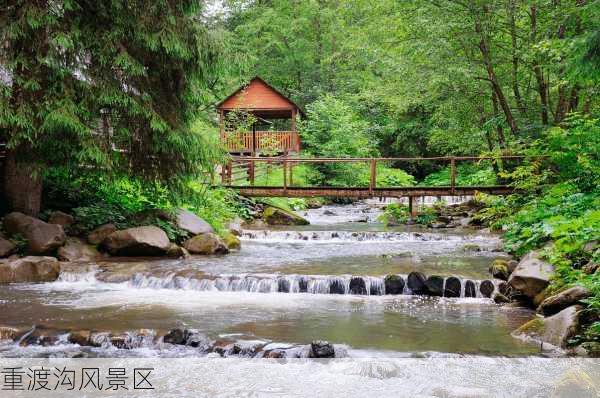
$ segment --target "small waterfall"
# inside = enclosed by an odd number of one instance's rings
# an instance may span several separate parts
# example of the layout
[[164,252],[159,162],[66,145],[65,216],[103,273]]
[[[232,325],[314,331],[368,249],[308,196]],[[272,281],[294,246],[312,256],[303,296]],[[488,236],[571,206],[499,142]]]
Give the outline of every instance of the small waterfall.
[[[332,294],[347,295],[378,296],[392,293],[386,292],[386,277],[346,275],[288,275],[266,274],[244,274],[207,276],[202,278],[177,276],[175,273],[162,276],[154,276],[136,273],[127,284],[131,287],[138,288],[171,289],[223,292],[276,293],[304,293],[322,295]],[[460,297],[473,297],[482,298],[487,296],[482,293],[482,283],[487,283],[487,289],[493,288],[491,295],[497,290],[497,281],[480,281],[454,277],[445,277],[441,288],[444,296],[453,297],[458,293]],[[408,285],[406,275],[398,275],[404,284],[401,295],[414,295],[413,291]],[[467,289],[466,284],[472,284],[473,289]],[[452,278],[452,285],[446,282]],[[455,292],[454,296],[447,288]],[[421,290],[422,295],[429,295]]]
[[468,242],[495,243],[497,239],[488,236],[484,237],[475,235],[454,235],[426,232],[377,231],[284,231],[262,230],[242,230],[241,240],[254,240],[266,242],[300,242],[304,241],[329,243],[330,242],[408,242],[435,241],[450,241],[470,243]]

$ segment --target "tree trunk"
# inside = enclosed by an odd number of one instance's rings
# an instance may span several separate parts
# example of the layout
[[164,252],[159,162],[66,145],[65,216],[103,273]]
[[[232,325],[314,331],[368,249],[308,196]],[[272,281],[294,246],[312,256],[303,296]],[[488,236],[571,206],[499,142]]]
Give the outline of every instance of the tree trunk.
[[[496,127],[498,138],[499,145],[502,150],[506,150],[506,140],[504,134],[503,127],[499,124],[497,124]],[[493,113],[496,119],[499,115],[498,102],[497,98],[496,93],[493,89],[492,92],[492,97]]]
[[8,205],[9,210],[14,211],[18,211],[32,216],[36,216],[40,213],[42,190],[41,169],[36,165],[31,163],[21,162],[18,159],[17,151],[13,150],[8,150],[6,156],[4,166],[4,192]]
[[[537,56],[534,61],[533,68],[537,84],[537,89],[540,99],[540,112],[541,120],[543,125],[549,125],[549,120],[548,111],[549,107],[548,100],[548,93],[547,86]],[[537,36],[537,9],[535,4],[532,4],[530,8],[531,34],[531,42],[536,44]]]
[[[517,124],[506,98],[500,85],[493,66],[490,53],[485,34],[483,31],[480,19],[477,14],[475,17],[475,30],[480,36],[479,48],[482,55],[483,62],[487,71],[489,80],[496,95],[500,106],[504,113],[507,122],[510,127],[512,133],[516,136],[519,131]],[[487,9],[484,8],[484,12],[487,13]]]
[[512,83],[513,93],[520,113],[524,116],[526,115],[526,108],[522,99],[518,83],[518,79],[519,59],[517,53],[518,48],[516,23],[515,18],[516,7],[515,0],[510,0],[508,4],[508,13],[510,29],[511,41],[512,49],[511,47],[512,65]]

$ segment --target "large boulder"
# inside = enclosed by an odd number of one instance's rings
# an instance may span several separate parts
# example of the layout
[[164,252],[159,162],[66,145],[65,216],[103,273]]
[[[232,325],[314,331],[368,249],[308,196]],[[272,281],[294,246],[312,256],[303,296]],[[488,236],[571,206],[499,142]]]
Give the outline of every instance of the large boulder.
[[59,211],[55,211],[53,212],[52,212],[48,220],[49,225],[50,224],[55,224],[63,226],[63,228],[68,226],[74,223],[74,217],[66,213]]
[[81,239],[76,237],[69,237],[66,241],[65,245],[59,248],[57,254],[59,259],[63,261],[76,261],[85,262],[94,260],[100,255],[95,246],[88,244]]
[[455,277],[447,277],[444,286],[444,296],[447,297],[460,297],[461,293],[462,283],[461,285],[461,280]]
[[19,234],[27,240],[28,246],[28,252],[31,254],[47,254],[51,253],[64,244],[66,237],[62,226],[54,224],[50,224],[43,221],[18,212],[13,212],[6,216],[3,223],[5,231],[11,236]]
[[141,227],[131,228],[114,232],[106,237],[102,242],[102,247],[106,249],[111,255],[134,256],[155,256],[164,255],[170,247],[170,242],[165,232],[161,229],[155,226],[143,226]]
[[557,347],[565,348],[569,340],[579,332],[580,325],[579,321],[581,306],[571,306],[550,317],[543,318],[537,317],[523,325],[512,334],[516,337],[527,338],[551,344]]
[[183,244],[184,248],[188,250],[192,254],[225,254],[229,252],[229,250],[227,246],[220,237],[213,233],[205,233],[193,237],[187,240]]
[[263,214],[264,220],[270,225],[310,225],[309,221],[308,221],[297,214],[295,212],[278,208],[271,206],[265,208]]
[[532,251],[524,257],[520,261],[508,280],[508,283],[515,289],[519,291],[529,298],[533,298],[548,286],[550,279],[554,272],[554,267],[550,264],[540,258],[540,252],[536,251]]
[[577,304],[582,300],[590,296],[590,292],[584,287],[577,285],[563,291],[555,295],[549,297],[542,301],[537,311],[546,316],[553,315],[572,305]]
[[93,245],[99,245],[107,237],[118,230],[114,224],[105,224],[96,228],[89,233],[87,237],[87,241]]
[[210,233],[214,233],[214,230],[211,225],[193,213],[187,210],[179,209],[176,215],[176,222],[178,227],[183,230],[188,232],[192,235],[196,235]]
[[7,257],[13,253],[16,248],[16,246],[10,241],[1,237],[0,238],[0,258]]
[[362,295],[366,295],[367,293],[367,289],[365,281],[362,277],[352,277],[349,283],[349,290],[350,294]]
[[9,262],[0,263],[0,284],[13,283],[36,282],[51,282],[57,280],[60,272],[60,264],[56,258],[51,257],[28,256]]

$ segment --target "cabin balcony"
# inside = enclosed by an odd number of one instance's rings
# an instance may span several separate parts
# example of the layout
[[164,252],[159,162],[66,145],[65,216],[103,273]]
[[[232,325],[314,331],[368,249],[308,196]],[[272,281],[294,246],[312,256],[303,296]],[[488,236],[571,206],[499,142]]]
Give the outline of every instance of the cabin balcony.
[[226,149],[229,153],[244,154],[280,154],[299,153],[300,149],[300,138],[297,131],[242,131],[238,132],[226,132],[221,135],[221,141]]

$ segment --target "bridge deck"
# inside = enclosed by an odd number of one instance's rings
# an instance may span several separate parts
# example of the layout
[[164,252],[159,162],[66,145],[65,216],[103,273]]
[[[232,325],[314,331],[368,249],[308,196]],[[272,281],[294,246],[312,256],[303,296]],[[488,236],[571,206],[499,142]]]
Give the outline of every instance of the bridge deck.
[[361,188],[335,187],[298,187],[242,186],[226,185],[226,187],[236,190],[243,196],[258,197],[335,197],[358,198],[385,197],[437,196],[463,196],[472,195],[478,192],[497,195],[505,195],[513,192],[513,188],[506,186],[475,186],[453,187],[449,186],[433,187],[403,187],[371,188],[367,187]]

